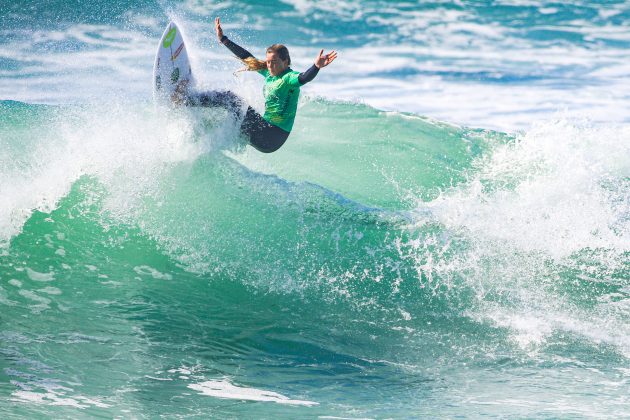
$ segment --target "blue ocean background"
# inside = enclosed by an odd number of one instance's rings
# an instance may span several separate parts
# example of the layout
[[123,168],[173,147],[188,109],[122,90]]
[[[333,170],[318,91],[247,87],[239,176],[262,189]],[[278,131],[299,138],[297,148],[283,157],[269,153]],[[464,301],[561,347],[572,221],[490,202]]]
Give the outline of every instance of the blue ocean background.
[[[16,1],[1,4],[0,59],[0,412],[1,418],[627,418],[630,410],[630,63],[630,2],[463,1],[148,1]],[[237,72],[242,66],[214,37],[213,17],[220,15],[226,35],[259,56],[276,41],[288,45],[295,70],[306,70],[321,49],[339,51],[339,58],[303,88],[295,126],[287,144],[275,154],[262,154],[243,143],[236,121],[220,109],[163,109],[152,104],[152,66],[158,40],[171,18],[183,29],[199,89],[232,89],[261,111],[263,82],[256,74]]]

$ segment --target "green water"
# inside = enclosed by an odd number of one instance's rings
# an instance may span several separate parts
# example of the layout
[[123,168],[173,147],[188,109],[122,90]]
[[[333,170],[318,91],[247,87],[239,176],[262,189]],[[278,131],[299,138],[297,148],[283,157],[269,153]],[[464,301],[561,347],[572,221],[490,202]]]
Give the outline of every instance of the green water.
[[[628,182],[618,144],[609,133],[559,122],[519,136],[457,127],[412,115],[382,112],[363,105],[306,100],[288,144],[275,154],[263,155],[244,147],[234,132],[232,122],[209,110],[174,113],[168,119],[150,104],[120,107],[33,106],[15,102],[2,102],[3,245],[0,263],[1,346],[0,413],[6,417],[213,417],[217,418],[410,417],[508,416],[541,418],[614,416],[628,407],[628,295],[627,204]],[[253,401],[262,389],[269,400]]]

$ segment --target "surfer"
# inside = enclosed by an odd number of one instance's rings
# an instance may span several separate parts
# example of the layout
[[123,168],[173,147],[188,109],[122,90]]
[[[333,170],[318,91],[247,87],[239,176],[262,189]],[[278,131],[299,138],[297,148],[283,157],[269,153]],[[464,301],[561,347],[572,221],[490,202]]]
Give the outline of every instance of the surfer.
[[[262,116],[252,108],[248,106],[241,126],[241,132],[247,136],[251,145],[258,150],[265,153],[270,153],[279,149],[285,142],[289,136],[292,129],[297,109],[300,87],[314,79],[320,69],[330,64],[338,56],[334,50],[326,54],[321,50],[312,66],[307,70],[301,73],[290,69],[291,60],[287,47],[281,44],[275,44],[267,48],[265,61],[257,59],[249,52],[230,40],[224,34],[218,16],[215,20],[215,29],[218,41],[224,45],[244,63],[247,71],[255,71],[265,77],[263,92],[265,99],[265,112]],[[191,105],[206,106],[217,106],[226,107],[238,116],[244,102],[242,98],[230,91],[218,91],[196,94],[188,97],[187,103]]]

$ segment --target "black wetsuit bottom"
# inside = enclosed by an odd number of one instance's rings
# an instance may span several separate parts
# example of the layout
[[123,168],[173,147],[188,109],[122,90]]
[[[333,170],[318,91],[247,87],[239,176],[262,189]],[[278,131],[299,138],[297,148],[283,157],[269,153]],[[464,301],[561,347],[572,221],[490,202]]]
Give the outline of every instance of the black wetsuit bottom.
[[[240,129],[243,134],[247,136],[251,145],[258,150],[264,153],[272,153],[279,149],[286,141],[290,133],[268,122],[257,112],[252,108],[248,106],[242,123]],[[218,107],[222,107],[233,113],[236,117],[240,117],[244,102],[242,98],[230,91],[214,91],[189,95],[185,103],[190,106]]]

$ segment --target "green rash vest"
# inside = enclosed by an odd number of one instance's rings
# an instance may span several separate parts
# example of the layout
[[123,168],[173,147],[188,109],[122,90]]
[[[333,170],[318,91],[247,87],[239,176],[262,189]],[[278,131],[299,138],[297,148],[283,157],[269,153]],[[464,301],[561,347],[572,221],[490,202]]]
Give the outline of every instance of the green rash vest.
[[277,76],[270,75],[268,69],[259,70],[258,73],[265,77],[265,83],[263,89],[263,93],[265,100],[265,111],[263,118],[268,122],[288,132],[292,130],[296,114],[301,85],[298,79],[300,73],[289,68],[287,68],[283,73]]

